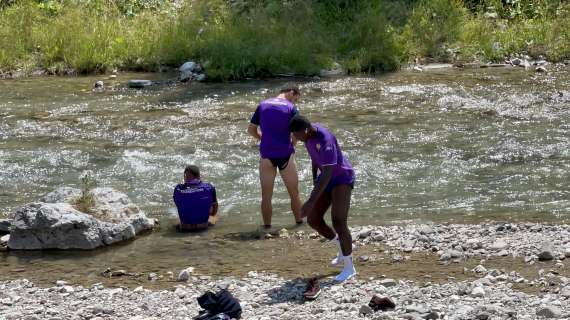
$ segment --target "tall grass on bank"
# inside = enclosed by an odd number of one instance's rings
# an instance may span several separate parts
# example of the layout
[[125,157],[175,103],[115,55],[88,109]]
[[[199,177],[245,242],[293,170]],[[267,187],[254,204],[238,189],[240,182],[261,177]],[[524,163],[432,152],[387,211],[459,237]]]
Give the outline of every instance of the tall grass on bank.
[[270,76],[280,73],[313,75],[337,62],[350,72],[376,72],[396,70],[401,64],[425,57],[440,61],[469,60],[499,60],[518,52],[537,57],[541,55],[554,61],[570,58],[570,5],[560,0],[510,0],[507,5],[498,0],[359,0],[244,0],[238,1],[216,0],[188,0],[179,9],[168,0],[3,0],[0,6],[0,70],[21,70],[28,73],[39,67],[55,73],[71,68],[80,73],[106,72],[110,68],[152,71],[163,65],[178,66],[189,58],[203,62],[210,80],[225,80]]

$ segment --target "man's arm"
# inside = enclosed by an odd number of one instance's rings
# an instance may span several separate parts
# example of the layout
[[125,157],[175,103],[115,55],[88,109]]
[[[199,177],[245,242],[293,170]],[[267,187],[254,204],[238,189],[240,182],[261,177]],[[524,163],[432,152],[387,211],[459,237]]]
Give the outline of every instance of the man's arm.
[[318,184],[316,185],[311,193],[310,197],[302,207],[302,216],[306,216],[313,210],[313,206],[316,200],[320,198],[324,192],[327,186],[331,180],[333,175],[334,166],[332,165],[322,167],[322,172]]
[[210,208],[209,217],[208,221],[209,225],[215,225],[217,221],[218,217],[217,215],[219,206],[218,208],[217,196],[215,188],[212,185],[212,197],[213,201]]
[[247,133],[253,137],[258,140],[261,140],[261,134],[258,129],[258,126],[254,124],[250,123],[247,129]]
[[312,162],[312,170],[313,186],[315,183],[317,178],[318,168],[317,164],[314,162]]
[[261,140],[261,134],[258,128],[260,124],[261,119],[260,116],[260,106],[258,106],[255,111],[251,118],[249,125],[247,129],[247,133],[258,140]]

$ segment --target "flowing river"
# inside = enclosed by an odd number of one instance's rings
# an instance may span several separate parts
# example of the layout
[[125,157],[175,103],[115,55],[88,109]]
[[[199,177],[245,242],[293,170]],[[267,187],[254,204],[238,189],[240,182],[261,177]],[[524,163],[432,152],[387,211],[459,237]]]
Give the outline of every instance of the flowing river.
[[[79,175],[86,170],[93,171],[99,186],[109,186],[124,192],[149,215],[161,220],[161,229],[130,243],[92,252],[22,252],[0,253],[0,279],[17,277],[21,271],[28,277],[46,281],[65,273],[98,280],[98,273],[107,267],[135,269],[142,272],[195,265],[213,273],[232,273],[238,261],[251,269],[256,260],[280,256],[288,248],[263,246],[247,237],[260,226],[257,144],[245,132],[249,118],[260,100],[274,95],[285,80],[251,81],[218,84],[198,83],[187,85],[176,83],[172,74],[123,74],[114,80],[105,80],[106,91],[91,91],[93,82],[105,77],[43,78],[0,81],[0,215],[7,215],[21,205],[34,201],[59,186],[79,186]],[[302,92],[299,110],[311,120],[325,125],[333,131],[357,172],[357,184],[354,190],[350,219],[352,225],[395,223],[412,219],[424,222],[478,222],[486,219],[567,222],[570,217],[570,74],[567,67],[545,74],[516,69],[430,70],[422,73],[402,72],[373,77],[353,77],[299,80]],[[176,214],[172,200],[172,188],[181,181],[185,164],[197,164],[201,168],[203,179],[216,185],[221,212],[221,222],[206,235],[179,235],[174,232],[172,218]],[[278,177],[274,199],[274,226],[290,228],[293,222],[285,189]],[[306,198],[311,188],[310,164],[303,146],[297,145],[301,192]],[[158,85],[144,90],[127,89],[124,83],[133,78],[157,79]]]

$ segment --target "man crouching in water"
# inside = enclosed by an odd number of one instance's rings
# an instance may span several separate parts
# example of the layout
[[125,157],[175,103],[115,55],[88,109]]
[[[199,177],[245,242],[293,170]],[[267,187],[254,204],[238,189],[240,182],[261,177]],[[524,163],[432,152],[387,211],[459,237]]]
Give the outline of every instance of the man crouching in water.
[[[302,207],[302,216],[307,216],[307,223],[321,235],[336,244],[339,250],[338,256],[330,262],[334,265],[343,267],[342,272],[335,277],[335,281],[345,281],[357,274],[353,264],[352,251],[352,241],[347,222],[352,190],[355,182],[355,174],[351,165],[341,151],[336,138],[328,129],[318,124],[312,124],[305,117],[297,115],[290,120],[289,129],[297,139],[303,141],[312,161],[312,172],[315,183],[310,197]],[[322,218],[332,203],[331,214],[334,231]]]
[[195,231],[204,230],[216,223],[218,207],[216,191],[213,185],[209,183],[205,183],[200,180],[200,174],[198,166],[190,165],[185,168],[184,175],[184,179],[185,183],[177,185],[174,190],[173,198],[178,210],[180,222],[176,230],[182,232],[187,231]]

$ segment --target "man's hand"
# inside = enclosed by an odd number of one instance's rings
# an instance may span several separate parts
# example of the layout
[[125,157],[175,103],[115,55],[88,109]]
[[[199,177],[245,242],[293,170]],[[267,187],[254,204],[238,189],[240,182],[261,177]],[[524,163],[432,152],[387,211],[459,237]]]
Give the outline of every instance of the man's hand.
[[308,216],[313,210],[314,205],[312,200],[309,200],[303,204],[301,211],[301,218],[304,218]]
[[250,123],[247,129],[247,133],[258,140],[261,140],[261,134],[258,129],[258,126],[251,123]]

